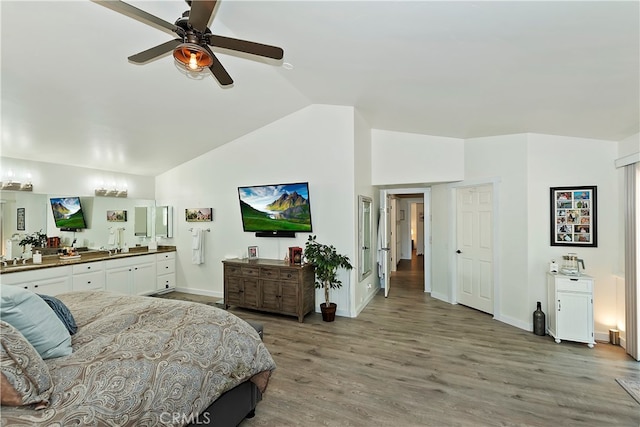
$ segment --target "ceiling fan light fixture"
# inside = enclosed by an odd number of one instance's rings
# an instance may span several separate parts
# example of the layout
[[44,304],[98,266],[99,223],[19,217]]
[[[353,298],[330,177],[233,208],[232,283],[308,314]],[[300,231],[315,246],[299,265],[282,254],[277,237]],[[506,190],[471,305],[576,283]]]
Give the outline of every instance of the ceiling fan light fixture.
[[213,63],[213,59],[207,50],[201,46],[193,43],[183,43],[174,48],[173,55],[177,66],[191,73],[198,72],[210,67]]

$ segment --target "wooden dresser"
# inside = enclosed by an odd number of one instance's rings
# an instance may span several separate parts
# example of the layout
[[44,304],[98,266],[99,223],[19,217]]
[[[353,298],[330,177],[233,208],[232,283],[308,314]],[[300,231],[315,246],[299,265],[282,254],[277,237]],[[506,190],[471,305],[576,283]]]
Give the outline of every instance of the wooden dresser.
[[291,265],[281,260],[265,259],[250,260],[246,259],[223,260],[224,270],[224,301],[225,307],[234,306],[287,315],[297,316],[299,322],[303,322],[305,315],[314,310],[315,302],[315,289],[314,285],[315,277],[313,265]]

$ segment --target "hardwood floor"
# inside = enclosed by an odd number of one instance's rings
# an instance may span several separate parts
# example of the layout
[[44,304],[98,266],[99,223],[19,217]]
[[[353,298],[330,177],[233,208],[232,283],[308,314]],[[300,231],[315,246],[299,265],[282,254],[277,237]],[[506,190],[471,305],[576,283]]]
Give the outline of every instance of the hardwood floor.
[[230,309],[239,317],[263,322],[264,340],[278,366],[254,418],[246,420],[240,426],[556,426],[640,426],[640,406],[614,381],[617,377],[640,376],[640,365],[627,355],[621,347],[599,342],[593,350],[582,344],[567,342],[557,344],[549,336],[541,337],[493,320],[491,316],[460,305],[452,305],[433,299],[423,292],[423,271],[411,267],[414,262],[404,261],[393,275],[390,296],[386,300],[380,292],[356,319],[338,318],[332,323],[322,322],[319,314],[309,314],[302,325],[293,317],[267,315],[240,309]]

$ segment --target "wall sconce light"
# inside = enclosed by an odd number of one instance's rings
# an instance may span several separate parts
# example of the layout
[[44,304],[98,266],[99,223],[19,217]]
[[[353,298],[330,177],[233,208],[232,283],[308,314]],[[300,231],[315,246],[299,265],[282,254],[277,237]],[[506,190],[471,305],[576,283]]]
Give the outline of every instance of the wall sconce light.
[[15,181],[10,180],[6,181],[0,182],[0,190],[23,191],[29,191],[29,192],[33,191],[33,186],[31,182],[26,183],[22,183]]
[[95,196],[108,197],[113,197],[126,198],[128,195],[128,191],[129,190],[125,189],[120,190],[116,189],[109,190],[104,188],[99,188],[94,191]]

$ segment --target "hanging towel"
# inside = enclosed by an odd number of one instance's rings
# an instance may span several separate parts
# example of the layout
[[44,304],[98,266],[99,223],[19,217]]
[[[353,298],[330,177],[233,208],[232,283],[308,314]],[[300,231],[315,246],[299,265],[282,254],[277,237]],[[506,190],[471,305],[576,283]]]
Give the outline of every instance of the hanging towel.
[[111,245],[115,245],[116,243],[116,234],[115,230],[111,229],[109,231],[108,244]]
[[192,228],[192,264],[200,264],[204,263],[204,234],[202,229],[198,228]]

